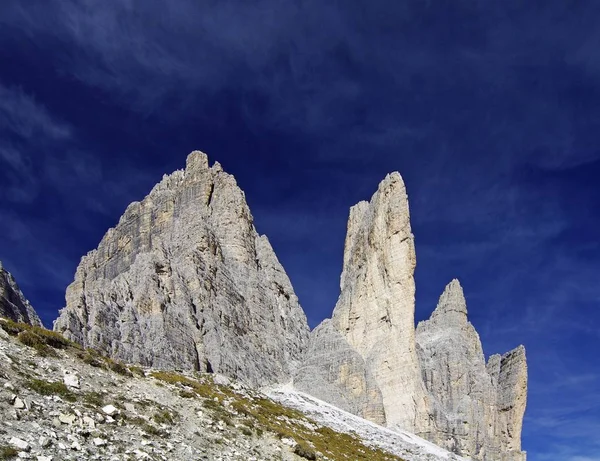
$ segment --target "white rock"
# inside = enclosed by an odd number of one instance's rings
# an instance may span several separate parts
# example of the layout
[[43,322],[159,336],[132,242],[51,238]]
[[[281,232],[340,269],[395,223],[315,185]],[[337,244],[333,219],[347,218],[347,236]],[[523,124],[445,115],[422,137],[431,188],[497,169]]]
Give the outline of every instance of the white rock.
[[87,428],[94,429],[95,427],[95,420],[88,416],[84,416],[82,420],[85,425],[89,427]]
[[27,299],[23,295],[18,286],[14,278],[9,272],[5,270],[0,261],[0,317],[10,319],[14,321],[26,323],[38,326],[42,326],[41,320]]
[[23,440],[16,437],[12,437],[9,442],[10,445],[21,450],[27,451],[31,448],[30,447],[29,443]]
[[94,438],[93,441],[94,445],[97,446],[103,446],[107,444],[107,442],[105,439],[99,438]]
[[80,381],[79,377],[75,374],[73,373],[65,372],[64,376],[63,377],[63,381],[66,386],[79,389],[80,387]]
[[39,455],[37,457],[37,461],[53,461],[53,458],[51,456],[47,456]]
[[63,414],[61,413],[58,418],[60,422],[60,423],[65,424],[71,425],[75,422],[77,418],[75,415],[71,414]]
[[107,405],[103,407],[102,410],[106,415],[111,416],[112,416],[118,413],[118,409],[112,405]]
[[21,399],[18,397],[16,397],[14,401],[13,405],[15,409],[24,409],[26,406],[25,402]]
[[[180,369],[224,372],[257,386],[287,381],[296,363],[300,361],[309,332],[308,325],[290,281],[266,237],[258,235],[244,194],[233,177],[215,165],[210,169],[207,156],[201,152],[193,152],[188,157],[185,171],[177,171],[163,178],[142,201],[130,204],[117,225],[108,231],[97,248],[82,258],[73,282],[67,289],[65,306],[55,323],[55,329],[69,338],[126,362],[142,362],[158,368]],[[199,334],[197,325],[205,325],[209,334]],[[127,343],[126,347],[111,350],[110,344]],[[119,322],[108,321],[119,317]]]

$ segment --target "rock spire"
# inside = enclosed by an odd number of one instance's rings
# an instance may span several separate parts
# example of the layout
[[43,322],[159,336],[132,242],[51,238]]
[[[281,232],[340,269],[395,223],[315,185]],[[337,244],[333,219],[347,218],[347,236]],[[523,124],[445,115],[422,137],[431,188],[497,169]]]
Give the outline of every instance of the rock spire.
[[435,443],[460,455],[482,460],[524,460],[525,456],[520,450],[521,425],[525,406],[527,374],[523,347],[517,348],[522,354],[515,353],[515,360],[505,358],[503,366],[501,356],[492,356],[487,367],[480,339],[473,325],[468,321],[466,303],[462,288],[457,280],[453,280],[446,288],[441,296],[437,307],[429,320],[419,323],[416,332],[416,338],[423,379],[431,399],[430,418],[430,427],[424,436]]
[[461,283],[455,279],[447,285],[431,318],[414,328],[415,291],[414,272],[416,262],[414,240],[410,224],[408,201],[404,184],[398,173],[392,173],[381,182],[370,202],[360,202],[350,210],[341,279],[341,293],[331,319],[325,321],[311,333],[309,352],[293,381],[297,388],[373,421],[417,434],[457,454],[484,461],[525,461],[525,454],[521,451],[520,436],[527,391],[527,369],[523,347],[502,356],[492,356],[487,366],[479,336],[467,316],[467,306]]
[[118,224],[107,232],[97,248],[82,258],[73,282],[67,289],[66,304],[54,326],[55,330],[87,347],[93,347],[112,357],[149,366],[218,372],[257,385],[287,381],[307,342],[309,331],[305,317],[289,280],[266,237],[257,234],[244,194],[232,176],[224,172],[217,162],[210,168],[206,154],[195,150],[188,157],[185,169],[164,177],[143,200],[129,205]]

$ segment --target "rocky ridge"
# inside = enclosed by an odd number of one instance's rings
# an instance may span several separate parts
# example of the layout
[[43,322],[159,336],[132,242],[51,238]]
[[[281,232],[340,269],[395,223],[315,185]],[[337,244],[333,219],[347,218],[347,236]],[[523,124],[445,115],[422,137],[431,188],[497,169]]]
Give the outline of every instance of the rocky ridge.
[[0,320],[0,459],[31,459],[39,461],[99,460],[122,461],[127,460],[294,461],[309,460],[336,461],[342,459],[377,461],[457,461],[461,459],[410,434],[398,434],[291,391],[272,389],[266,394],[221,375],[194,372],[182,373],[168,372],[116,362],[89,349],[85,350],[54,333],[41,329],[35,330],[38,337],[55,345],[50,351],[23,344],[28,326]]
[[66,304],[53,328],[72,340],[117,359],[149,366],[222,373],[254,385],[261,385],[287,381],[307,342],[309,330],[305,316],[289,280],[266,237],[258,235],[243,193],[232,176],[224,172],[217,162],[211,168],[205,153],[195,151],[188,156],[186,168],[164,177],[143,200],[130,204],[116,227],[108,231],[97,248],[82,259],[73,282],[67,289]]
[[459,455],[486,461],[525,461],[526,455],[521,450],[521,431],[527,392],[527,366],[523,346],[502,356],[492,356],[486,364],[479,336],[467,318],[466,302],[459,282],[455,280],[448,285],[430,319],[420,323],[416,329],[414,324],[415,294],[414,272],[416,259],[405,186],[399,174],[394,172],[382,181],[370,202],[362,202],[351,208],[345,245],[340,297],[330,320],[326,320],[311,333],[309,352],[294,378],[294,386],[353,413],[395,429],[410,431]]
[[35,325],[42,325],[41,321],[37,314],[29,302],[24,296],[17,284],[13,276],[5,269],[0,260],[0,317],[8,318],[17,322],[23,322]]

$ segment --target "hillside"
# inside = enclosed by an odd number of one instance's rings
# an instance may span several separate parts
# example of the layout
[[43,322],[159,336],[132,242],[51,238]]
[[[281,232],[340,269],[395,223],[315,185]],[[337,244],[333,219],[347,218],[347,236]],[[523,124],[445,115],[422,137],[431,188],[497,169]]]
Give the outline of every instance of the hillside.
[[82,348],[54,332],[2,319],[0,323],[0,459],[22,458],[49,461],[86,459],[95,460],[303,460],[379,460],[432,461],[458,458],[410,434],[398,434],[299,393],[282,389],[271,389],[263,393],[220,375],[161,371],[121,364],[91,350]]

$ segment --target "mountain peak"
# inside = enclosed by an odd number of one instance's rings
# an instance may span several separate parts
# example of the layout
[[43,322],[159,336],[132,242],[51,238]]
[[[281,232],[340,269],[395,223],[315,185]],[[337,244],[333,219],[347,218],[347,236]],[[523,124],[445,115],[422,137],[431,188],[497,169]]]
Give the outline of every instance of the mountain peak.
[[463,289],[458,279],[453,279],[446,287],[439,299],[438,305],[432,315],[432,318],[441,315],[443,315],[455,312],[461,314],[467,315],[467,307]]

